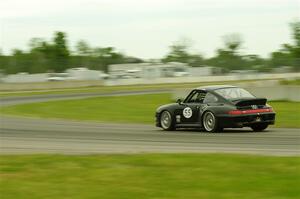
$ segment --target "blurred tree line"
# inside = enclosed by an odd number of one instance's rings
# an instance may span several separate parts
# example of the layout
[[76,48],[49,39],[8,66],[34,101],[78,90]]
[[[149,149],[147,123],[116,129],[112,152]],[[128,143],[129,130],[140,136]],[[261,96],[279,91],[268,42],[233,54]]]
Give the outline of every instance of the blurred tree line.
[[[72,53],[67,43],[66,33],[56,31],[53,38],[50,42],[40,38],[34,38],[29,41],[29,51],[23,51],[18,49],[14,49],[11,55],[7,56],[2,54],[0,48],[0,68],[4,73],[11,74],[21,72],[37,73],[50,72],[61,72],[69,68],[78,67],[87,67],[91,69],[107,71],[107,66],[111,64],[130,63],[140,63],[144,60],[134,57],[127,56],[112,47],[92,47],[84,40],[79,41],[76,46],[76,50]],[[300,71],[300,20],[290,24],[292,32],[293,44],[282,44],[281,48],[277,51],[272,52],[269,58],[265,59],[257,55],[244,55],[240,52],[243,42],[241,36],[237,34],[231,34],[223,37],[224,43],[224,47],[216,50],[216,56],[209,58],[204,58],[201,54],[190,52],[190,44],[185,40],[176,42],[171,46],[168,54],[162,58],[162,62],[180,62],[187,63],[194,67],[206,65],[220,67],[225,71],[236,70],[249,70],[253,69],[261,71],[269,71],[274,68],[282,66],[292,66],[295,70]]]
[[201,66],[206,65],[220,67],[225,71],[236,70],[248,70],[269,71],[272,69],[282,66],[289,66],[293,67],[295,71],[300,71],[300,21],[297,21],[290,24],[292,32],[293,44],[282,44],[282,48],[277,51],[272,52],[270,57],[266,59],[254,54],[247,55],[243,55],[240,51],[243,43],[241,36],[238,34],[233,34],[227,35],[223,37],[224,43],[224,47],[216,50],[216,54],[214,57],[206,59],[200,54],[191,53],[189,43],[184,40],[179,41],[170,46],[170,50],[168,54],[162,59],[165,62],[183,62],[187,63],[192,66]]
[[62,32],[55,32],[54,36],[51,42],[48,42],[40,38],[34,38],[29,41],[29,50],[26,52],[15,48],[10,56],[6,56],[0,53],[0,69],[7,74],[11,74],[19,72],[39,73],[48,72],[62,72],[69,68],[80,67],[87,67],[91,69],[107,71],[107,66],[111,64],[128,63],[137,63],[142,62],[142,60],[134,57],[129,57],[120,52],[116,51],[116,49],[112,47],[100,47],[94,48],[90,47],[88,43],[82,40],[77,43],[75,52],[71,52],[71,51],[67,44],[66,34]]

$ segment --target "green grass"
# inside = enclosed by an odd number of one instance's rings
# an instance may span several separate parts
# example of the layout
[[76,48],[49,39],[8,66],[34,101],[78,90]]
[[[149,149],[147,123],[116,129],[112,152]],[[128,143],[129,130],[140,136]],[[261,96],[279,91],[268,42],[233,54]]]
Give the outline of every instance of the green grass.
[[289,80],[282,80],[281,79],[280,84],[285,85],[300,85],[300,79],[298,78],[299,79]]
[[45,199],[68,198],[72,199],[91,198],[115,199],[150,198],[162,199],[211,198],[225,199],[240,198],[246,199],[287,198],[300,198],[300,185],[300,157],[276,157],[245,155],[217,154],[138,154],[136,155],[96,155],[78,156],[56,155],[20,155],[0,156],[0,197],[4,199],[28,199]]
[[[78,100],[70,100],[46,102],[39,103],[25,104],[7,107],[3,107],[0,109],[3,114],[27,116],[31,117],[52,118],[57,118],[77,120],[87,120],[96,121],[115,122],[138,123],[143,123],[154,124],[154,114],[157,107],[164,104],[171,102],[171,94],[148,94],[146,95],[141,95],[109,97],[101,97]],[[270,102],[277,114],[276,123],[275,127],[291,127],[300,128],[300,102]]]
[[69,119],[80,120],[89,120],[113,122],[121,122],[144,123],[153,123],[155,111],[158,106],[170,102],[171,94],[153,94],[149,95],[143,95],[108,97],[101,97],[78,100],[71,100],[26,104],[1,108],[2,113],[26,116]]
[[285,127],[300,128],[300,102],[288,102],[280,101],[278,102],[268,102],[268,104],[270,104],[272,106],[276,113],[276,122],[275,126],[278,127]]

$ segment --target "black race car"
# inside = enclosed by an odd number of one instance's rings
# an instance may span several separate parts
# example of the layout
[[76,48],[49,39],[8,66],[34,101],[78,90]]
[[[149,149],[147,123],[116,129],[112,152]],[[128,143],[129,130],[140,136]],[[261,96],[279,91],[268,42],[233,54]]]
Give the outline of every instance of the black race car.
[[183,101],[179,99],[176,103],[169,104],[161,106],[156,110],[156,126],[164,129],[165,130],[174,130],[177,128],[204,128],[206,131],[211,132],[221,131],[225,128],[231,128],[250,127],[255,131],[262,131],[275,122],[275,113],[272,108],[272,107],[267,104],[266,105],[267,99],[263,98],[258,98],[253,95],[244,89],[235,86],[222,85],[210,86],[197,88],[191,91]]

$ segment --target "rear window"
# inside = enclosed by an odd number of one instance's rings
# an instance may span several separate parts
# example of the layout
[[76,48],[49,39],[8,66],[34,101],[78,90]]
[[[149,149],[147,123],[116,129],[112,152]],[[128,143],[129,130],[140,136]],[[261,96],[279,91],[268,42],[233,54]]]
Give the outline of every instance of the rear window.
[[254,96],[249,92],[244,89],[240,88],[221,88],[223,89],[218,89],[214,91],[223,97],[230,100],[246,98],[255,98],[255,96]]

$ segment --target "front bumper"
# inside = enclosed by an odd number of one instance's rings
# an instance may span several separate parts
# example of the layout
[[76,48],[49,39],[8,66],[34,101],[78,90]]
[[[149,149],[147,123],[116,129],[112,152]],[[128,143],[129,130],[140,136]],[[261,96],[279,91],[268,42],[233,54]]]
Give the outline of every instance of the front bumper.
[[273,113],[257,113],[253,114],[237,115],[223,115],[218,117],[218,121],[220,126],[225,128],[236,127],[241,127],[250,126],[253,124],[261,123],[268,124],[274,124],[275,122],[275,113],[271,112]]
[[160,114],[156,112],[155,115],[155,123],[156,127],[161,127],[160,120]]

